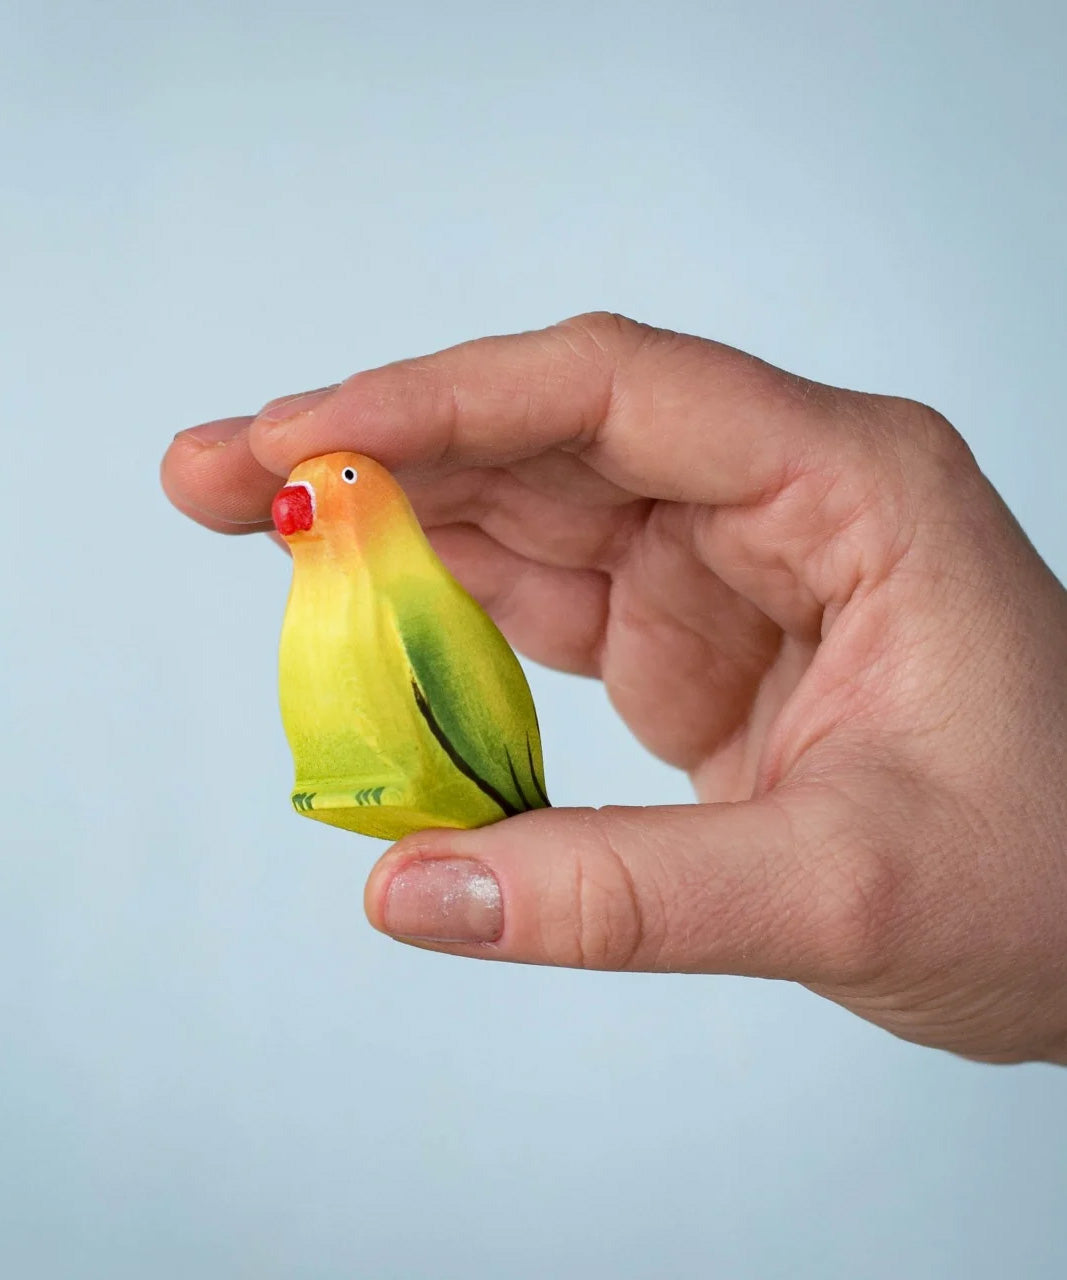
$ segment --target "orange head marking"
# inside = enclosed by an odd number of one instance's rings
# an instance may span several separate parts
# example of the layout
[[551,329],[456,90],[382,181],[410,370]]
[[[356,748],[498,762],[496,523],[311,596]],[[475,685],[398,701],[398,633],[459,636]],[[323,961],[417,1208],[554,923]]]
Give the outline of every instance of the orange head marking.
[[315,541],[363,543],[385,523],[407,509],[403,491],[387,470],[368,456],[349,452],[337,452],[312,459],[298,465],[273,501],[272,514],[276,528],[292,546]]

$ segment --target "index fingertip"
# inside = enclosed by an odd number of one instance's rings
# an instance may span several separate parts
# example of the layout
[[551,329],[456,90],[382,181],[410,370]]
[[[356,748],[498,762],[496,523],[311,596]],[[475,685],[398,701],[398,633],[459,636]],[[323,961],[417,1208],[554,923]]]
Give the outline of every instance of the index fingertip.
[[249,435],[250,448],[260,464],[284,476],[306,459],[341,450],[364,453],[392,469],[425,456],[426,425],[435,419],[425,408],[412,403],[412,387],[405,377],[395,371],[397,366],[386,366],[381,369],[361,372],[330,388],[271,403],[253,421]]

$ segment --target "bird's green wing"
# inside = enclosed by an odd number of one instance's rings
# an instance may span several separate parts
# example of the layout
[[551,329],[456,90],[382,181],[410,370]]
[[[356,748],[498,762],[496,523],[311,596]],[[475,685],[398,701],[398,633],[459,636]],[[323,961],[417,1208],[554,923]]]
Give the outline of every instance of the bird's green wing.
[[482,609],[455,581],[443,574],[431,584],[419,577],[398,585],[392,594],[398,631],[411,668],[412,694],[420,713],[451,765],[478,787],[506,816],[549,805],[544,783],[541,745],[535,709],[524,673],[508,643]]

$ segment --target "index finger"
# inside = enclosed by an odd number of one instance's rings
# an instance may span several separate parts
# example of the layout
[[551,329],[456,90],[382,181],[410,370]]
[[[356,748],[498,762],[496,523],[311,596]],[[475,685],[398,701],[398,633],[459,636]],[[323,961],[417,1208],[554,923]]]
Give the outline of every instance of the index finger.
[[574,452],[606,478],[642,496],[720,504],[749,503],[780,490],[799,461],[829,451],[835,389],[811,383],[720,343],[644,326],[621,317],[596,312],[539,331],[475,340],[434,354],[362,372],[315,398],[292,398],[266,406],[250,429],[250,446],[262,465],[281,475],[306,458],[345,448],[367,453],[390,468],[506,465],[553,449]]

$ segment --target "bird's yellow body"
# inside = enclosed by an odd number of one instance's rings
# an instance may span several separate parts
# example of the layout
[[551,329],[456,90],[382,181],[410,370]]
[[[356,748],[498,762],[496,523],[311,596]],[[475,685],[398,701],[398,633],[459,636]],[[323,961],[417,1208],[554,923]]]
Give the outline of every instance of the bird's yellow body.
[[280,709],[297,771],[292,803],[304,816],[388,840],[426,827],[478,827],[547,803],[536,713],[523,671],[506,641],[482,609],[449,574],[431,548],[399,484],[376,462],[359,454],[336,453],[300,464],[274,502],[274,519],[293,552],[293,580],[283,628],[280,653]]

